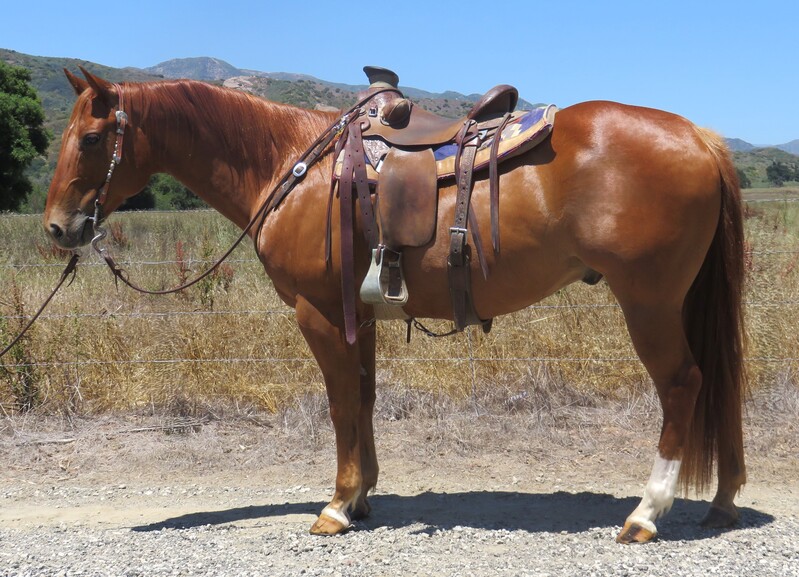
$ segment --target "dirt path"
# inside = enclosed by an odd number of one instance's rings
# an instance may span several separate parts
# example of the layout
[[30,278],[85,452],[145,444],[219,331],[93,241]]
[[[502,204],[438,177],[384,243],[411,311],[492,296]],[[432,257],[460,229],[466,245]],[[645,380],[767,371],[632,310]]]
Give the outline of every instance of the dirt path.
[[378,423],[378,451],[381,456],[381,482],[372,499],[373,515],[345,536],[327,539],[307,536],[307,530],[332,493],[334,463],[331,431],[324,424],[316,427],[309,441],[307,430],[284,427],[276,420],[264,424],[211,422],[188,432],[166,432],[163,421],[132,419],[83,421],[70,430],[36,423],[7,423],[2,447],[5,470],[0,485],[0,575],[45,575],[56,569],[72,574],[125,575],[188,574],[358,574],[501,574],[506,575],[633,574],[637,565],[646,566],[648,575],[738,574],[751,567],[759,575],[799,575],[799,463],[797,426],[787,421],[777,427],[750,423],[747,432],[749,483],[738,501],[743,516],[739,527],[731,531],[703,531],[696,524],[708,505],[695,497],[677,500],[671,513],[659,523],[660,541],[644,547],[621,547],[612,541],[622,522],[638,502],[652,462],[656,433],[634,434],[623,418],[598,415],[588,419],[571,416],[545,425],[521,416],[476,418],[464,415],[443,419],[417,419]]

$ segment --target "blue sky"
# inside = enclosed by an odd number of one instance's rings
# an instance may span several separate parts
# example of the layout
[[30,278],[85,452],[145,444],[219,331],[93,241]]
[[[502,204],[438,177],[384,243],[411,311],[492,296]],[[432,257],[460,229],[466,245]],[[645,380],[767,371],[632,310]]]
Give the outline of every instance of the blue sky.
[[[799,75],[796,71],[799,22],[799,0],[660,1],[635,0],[527,2],[457,2],[404,0],[399,2],[291,1],[138,0],[134,3],[103,2],[81,3],[47,0],[35,2],[7,1],[0,10],[0,47],[30,54],[79,58],[111,66],[148,67],[173,58],[214,56],[241,68],[304,73],[326,80],[355,84],[364,83],[363,64],[381,65],[396,70],[403,85],[434,91],[483,92],[501,82],[516,85],[525,100],[566,106],[583,100],[606,99],[670,110],[723,134],[757,144],[778,144],[799,138]],[[379,31],[358,25],[365,21],[380,25]]]

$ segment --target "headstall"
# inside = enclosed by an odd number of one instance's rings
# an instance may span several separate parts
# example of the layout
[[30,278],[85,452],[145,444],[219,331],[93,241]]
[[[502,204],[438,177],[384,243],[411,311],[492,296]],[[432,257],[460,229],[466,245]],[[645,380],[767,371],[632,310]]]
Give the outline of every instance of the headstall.
[[98,188],[94,203],[94,214],[92,218],[92,222],[93,230],[95,235],[91,241],[91,245],[94,250],[101,254],[106,250],[97,245],[107,235],[107,231],[99,226],[103,218],[102,211],[102,207],[107,199],[108,191],[113,174],[116,167],[122,160],[124,137],[128,121],[128,116],[124,109],[124,95],[121,86],[115,83],[114,87],[118,95],[119,104],[118,109],[115,113],[116,123],[116,135],[113,152],[104,183]]

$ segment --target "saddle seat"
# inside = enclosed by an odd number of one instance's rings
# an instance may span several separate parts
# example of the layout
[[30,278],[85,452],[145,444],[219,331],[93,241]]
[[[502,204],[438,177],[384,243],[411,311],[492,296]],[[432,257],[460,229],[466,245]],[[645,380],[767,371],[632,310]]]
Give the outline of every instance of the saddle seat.
[[491,89],[474,105],[465,118],[453,119],[442,117],[416,106],[408,99],[398,93],[381,94],[374,97],[378,101],[370,109],[369,115],[370,119],[368,127],[363,131],[364,137],[375,135],[380,137],[390,144],[401,147],[430,146],[450,142],[454,140],[466,121],[473,120],[478,123],[500,118],[507,113],[513,112],[518,102],[518,90],[511,85],[500,85]]

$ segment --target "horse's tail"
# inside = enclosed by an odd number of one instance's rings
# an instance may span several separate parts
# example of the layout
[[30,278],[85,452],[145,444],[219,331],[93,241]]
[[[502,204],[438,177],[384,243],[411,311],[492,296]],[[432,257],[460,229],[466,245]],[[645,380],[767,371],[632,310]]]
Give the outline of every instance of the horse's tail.
[[[686,298],[683,311],[683,322],[692,353],[703,375],[702,385],[684,450],[681,479],[685,487],[693,486],[698,490],[705,488],[712,479],[713,465],[721,450],[737,457],[737,461],[743,468],[742,407],[746,385],[746,376],[743,364],[744,346],[744,326],[742,297],[745,273],[744,266],[744,242],[742,204],[737,173],[726,145],[718,135],[703,129],[697,129],[698,134],[716,160],[720,176],[721,210],[716,232],[704,262]],[[745,479],[745,470],[740,470],[741,479]]]

